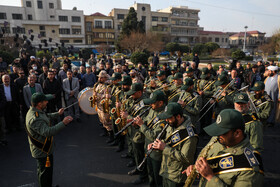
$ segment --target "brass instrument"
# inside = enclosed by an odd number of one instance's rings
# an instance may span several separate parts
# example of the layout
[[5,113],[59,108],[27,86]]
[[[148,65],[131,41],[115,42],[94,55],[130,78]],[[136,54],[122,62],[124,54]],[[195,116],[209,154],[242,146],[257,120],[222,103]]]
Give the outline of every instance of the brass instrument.
[[90,97],[89,97],[88,101],[89,99],[90,105],[93,109],[96,104],[97,97],[96,94],[96,88],[99,82],[97,82],[94,84],[93,91],[93,95]]
[[[115,120],[116,119],[120,117],[120,108],[116,107],[113,107],[111,110],[111,114],[114,115]],[[115,95],[116,97],[116,102],[119,102],[119,95],[121,91],[120,89],[119,91],[117,91]]]
[[[109,107],[110,103],[110,99],[106,97],[105,99],[102,99],[100,103],[103,107],[103,112],[108,113],[109,113],[110,109],[109,110],[110,105]],[[110,85],[109,84],[106,88],[105,96],[106,95],[110,94],[109,93],[109,89]]]
[[[194,181],[197,177],[198,173],[195,167],[195,164],[190,174],[187,178],[185,182],[184,187],[188,187],[192,186],[192,185]],[[208,146],[204,149],[202,150],[197,159],[197,161],[200,157],[207,158],[209,150],[211,149],[212,145],[216,143],[218,140],[218,138],[216,139],[212,142],[208,144]]]
[[155,91],[167,88],[168,87],[172,86],[172,83],[167,83],[169,84],[163,85],[163,84],[158,88],[153,91]]
[[[126,126],[127,119],[125,118],[121,118],[119,114],[119,117],[116,119],[115,124],[117,125],[118,129],[119,130],[120,130],[125,126]],[[121,109],[119,110],[124,111],[125,111],[125,105],[129,98],[127,99],[126,99],[122,102]],[[128,132],[126,130],[122,132],[122,135],[124,135]],[[116,108],[117,110],[117,107]],[[117,114],[117,111],[116,112]]]

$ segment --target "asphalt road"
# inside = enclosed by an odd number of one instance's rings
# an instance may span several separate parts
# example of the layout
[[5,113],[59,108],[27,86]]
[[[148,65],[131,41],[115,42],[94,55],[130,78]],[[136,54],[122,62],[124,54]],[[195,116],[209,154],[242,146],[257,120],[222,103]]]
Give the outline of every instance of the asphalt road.
[[[99,137],[100,129],[98,122],[97,116],[90,116],[82,115],[82,123],[73,122],[55,137],[54,164],[53,184],[59,184],[60,187],[102,187],[135,186],[130,183],[138,177],[136,176],[128,176],[127,173],[131,169],[125,166],[129,160],[120,158],[120,153],[115,152],[116,147],[107,146],[104,137]],[[17,132],[7,135],[8,146],[0,146],[0,187],[37,187],[36,162],[31,156],[26,134],[23,130],[22,132]],[[265,186],[280,186],[280,163],[278,160],[280,157],[280,125],[265,130],[264,142],[265,144],[265,150],[263,157],[266,175],[265,182]],[[206,142],[200,141],[199,148],[203,147]],[[148,187],[146,183],[143,187]]]

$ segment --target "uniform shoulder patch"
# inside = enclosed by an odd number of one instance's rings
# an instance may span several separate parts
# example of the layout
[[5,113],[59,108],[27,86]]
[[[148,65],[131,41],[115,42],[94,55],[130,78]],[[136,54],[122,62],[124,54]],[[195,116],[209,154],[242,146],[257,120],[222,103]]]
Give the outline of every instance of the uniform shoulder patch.
[[244,153],[251,167],[258,166],[260,165],[259,162],[253,153],[253,151],[247,147],[244,149]]
[[186,127],[186,129],[188,133],[189,137],[191,137],[195,135],[193,128],[189,125]]

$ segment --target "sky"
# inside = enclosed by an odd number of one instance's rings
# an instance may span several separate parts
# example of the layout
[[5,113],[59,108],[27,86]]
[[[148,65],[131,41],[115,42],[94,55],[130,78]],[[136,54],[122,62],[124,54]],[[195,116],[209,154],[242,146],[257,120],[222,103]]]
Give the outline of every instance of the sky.
[[[248,31],[257,30],[268,34],[265,36],[270,36],[280,28],[280,0],[143,0],[139,1],[129,0],[81,0],[62,0],[62,9],[71,9],[76,6],[79,10],[83,10],[85,15],[89,15],[93,13],[98,12],[108,15],[113,8],[119,8],[128,9],[134,2],[151,4],[152,11],[154,11],[172,6],[187,6],[194,9],[199,9],[200,11],[199,15],[200,19],[198,23],[200,27],[204,27],[204,30],[230,32],[244,32],[244,27],[248,25]],[[0,5],[21,6],[21,0],[0,0]]]

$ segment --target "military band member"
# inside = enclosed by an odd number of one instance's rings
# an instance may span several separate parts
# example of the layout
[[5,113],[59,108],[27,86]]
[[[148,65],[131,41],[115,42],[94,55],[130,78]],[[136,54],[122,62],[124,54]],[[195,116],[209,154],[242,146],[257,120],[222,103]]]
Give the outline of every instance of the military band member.
[[156,78],[156,68],[154,67],[149,67],[148,71],[148,75],[145,79],[144,83],[145,85],[149,84],[149,83],[151,80]]
[[220,93],[222,91],[224,92],[219,96],[221,97],[216,98],[216,104],[214,112],[216,117],[220,112],[221,110],[229,108],[234,108],[233,103],[233,98],[236,92],[236,89],[235,89],[230,86],[225,90],[223,91],[223,90],[229,83],[229,81],[226,75],[225,74],[221,74],[218,78],[218,80],[214,83],[216,87],[213,92],[216,93],[216,92]]
[[172,82],[173,78],[177,72],[177,68],[176,67],[172,67],[171,70],[171,75],[168,76],[167,79],[168,82]]
[[[97,110],[98,116],[100,121],[106,129],[109,135],[109,139],[105,142],[110,143],[114,141],[114,136],[113,132],[112,123],[110,119],[110,116],[109,111],[104,111],[109,109],[109,104],[110,106],[109,100],[110,102],[109,93],[111,92],[111,88],[109,88],[107,83],[108,83],[109,76],[106,72],[105,70],[101,70],[98,76],[98,81],[99,83],[95,89],[94,95],[96,96]],[[108,107],[106,110],[106,106],[108,103]]]
[[[131,89],[127,93],[128,96],[131,96],[132,100],[130,98],[126,104],[126,112],[122,112],[122,117],[128,119],[127,122],[128,122],[132,121],[134,117],[135,117],[144,111],[147,107],[142,100],[146,98],[146,97],[143,92],[143,85],[140,83],[133,83]],[[139,127],[137,126],[130,126],[128,129],[128,137],[132,143],[132,145],[133,149],[132,149],[134,156],[136,165],[139,165],[143,159],[145,155],[144,148],[145,140],[145,136],[139,131]],[[143,171],[139,172],[138,170],[133,170],[127,173],[130,175],[140,174],[139,178],[134,181],[133,180],[133,184],[140,184],[146,181],[147,179],[147,168],[145,167]],[[147,115],[147,113],[143,115]]]
[[240,94],[236,94],[234,98],[234,105],[235,109],[241,113],[242,113],[243,118],[245,123],[245,132],[249,137],[250,143],[254,149],[255,150],[261,153],[264,149],[263,142],[263,126],[259,119],[258,118],[256,113],[253,113],[249,111],[249,105],[250,107],[248,95],[244,93],[238,93]]
[[166,130],[166,137],[163,141],[158,139],[151,144],[149,144],[148,149],[153,146],[154,149],[161,150],[163,156],[161,165],[160,174],[163,178],[163,187],[183,186],[186,179],[186,175],[181,174],[189,165],[193,164],[196,147],[198,141],[198,137],[195,133],[191,125],[191,120],[187,115],[183,115],[183,113],[181,105],[177,103],[172,102],[167,105],[164,113],[159,114],[159,119],[161,120],[165,119],[170,125]]
[[[205,128],[206,133],[213,137],[210,142],[217,138],[218,142],[213,144],[206,155],[206,158],[200,157],[196,160],[195,166],[196,170],[201,176],[199,187],[208,187],[213,186],[217,187],[224,186],[246,186],[255,187],[263,186],[263,182],[264,178],[260,155],[254,151],[249,141],[249,137],[244,134],[244,121],[241,113],[233,109],[224,109],[218,116],[216,122]],[[194,166],[189,166],[185,172],[189,176]]]
[[[171,82],[172,84],[166,92],[165,90],[165,94],[168,96],[168,101],[171,102],[172,102],[174,97],[176,97],[179,93],[180,95],[181,90],[180,89],[183,83],[183,75],[180,73],[176,73]],[[175,102],[179,101],[177,100],[178,101],[173,101]]]
[[28,139],[30,146],[31,156],[37,160],[37,170],[38,182],[40,187],[52,187],[53,162],[53,136],[55,135],[67,126],[73,119],[71,116],[67,116],[62,121],[52,127],[50,121],[59,117],[59,115],[63,115],[64,109],[60,109],[57,113],[47,114],[43,111],[46,109],[48,101],[54,98],[51,94],[45,95],[41,93],[34,93],[31,98],[31,102],[32,106],[29,110],[26,116],[26,130],[28,135]]
[[183,108],[183,112],[191,118],[191,121],[194,126],[196,126],[198,121],[200,112],[202,105],[202,99],[200,95],[196,92],[194,90],[194,83],[192,79],[190,78],[186,78],[184,81],[184,83],[181,88],[182,91],[181,92],[175,99]]
[[[214,89],[215,89],[215,84],[214,86],[215,81],[213,76],[210,72],[208,68],[203,68],[200,76],[200,80],[197,83],[197,91],[202,98],[202,106],[204,107],[210,99],[212,97]],[[207,105],[200,113],[200,115],[202,115],[208,110],[208,111],[201,120],[200,121],[201,126],[200,130],[200,134],[205,136],[205,132],[203,130],[203,128],[211,124],[212,123],[211,118],[212,118],[213,108],[209,110],[207,109],[209,109],[210,104]]]
[[129,73],[130,76],[132,80],[132,83],[139,83],[143,84],[144,77],[143,77],[141,73],[140,73],[134,69],[132,69]]
[[[153,92],[148,99],[144,99],[144,103],[145,105],[149,105],[152,107],[149,111],[147,116],[145,117],[140,118],[139,116],[135,118],[135,124],[139,126],[140,128],[140,132],[142,132],[145,136],[145,150],[147,150],[147,146],[153,142],[162,130],[166,123],[165,120],[160,120],[158,117],[159,114],[163,112],[166,105],[167,101],[166,95],[162,92],[164,91],[156,90],[158,91]],[[147,159],[147,165],[149,181],[149,185],[151,186],[158,187],[162,186],[162,178],[159,174],[162,158],[162,152],[160,151],[153,151],[149,157]]]
[[255,105],[258,110],[258,114],[257,112],[258,117],[264,126],[267,124],[267,120],[269,116],[273,106],[273,101],[272,101],[270,96],[264,91],[265,87],[265,84],[261,81],[257,81],[251,89],[253,92],[254,90],[254,95],[252,95],[250,96]]

